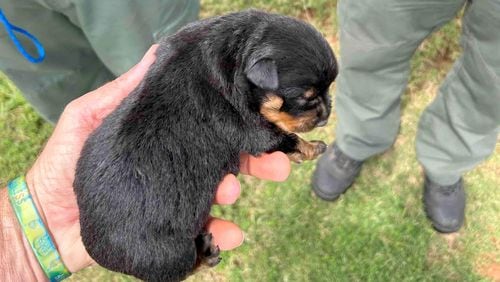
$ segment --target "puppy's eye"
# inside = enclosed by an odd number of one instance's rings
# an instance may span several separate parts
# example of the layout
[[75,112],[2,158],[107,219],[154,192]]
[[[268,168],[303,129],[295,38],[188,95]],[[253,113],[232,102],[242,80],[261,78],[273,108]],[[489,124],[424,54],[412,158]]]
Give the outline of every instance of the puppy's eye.
[[290,88],[283,89],[282,92],[284,96],[288,96],[287,97],[296,99],[297,98],[303,96],[304,90],[304,89],[296,87],[288,87]]
[[301,107],[306,105],[308,103],[308,99],[304,98],[306,97],[300,96],[296,98],[296,102],[300,107],[301,105]]

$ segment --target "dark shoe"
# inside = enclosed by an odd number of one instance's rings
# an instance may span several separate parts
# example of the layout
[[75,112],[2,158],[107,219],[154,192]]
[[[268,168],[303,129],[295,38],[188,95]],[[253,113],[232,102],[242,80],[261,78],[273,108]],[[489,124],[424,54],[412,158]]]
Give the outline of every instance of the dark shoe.
[[342,152],[336,144],[335,142],[319,159],[312,179],[312,185],[314,193],[323,200],[331,201],[335,200],[351,186],[359,172],[360,172],[363,161],[354,160]]
[[424,188],[424,202],[425,212],[432,222],[435,229],[440,232],[445,233],[457,232],[463,224],[464,220],[465,203],[466,197],[462,177],[457,183],[447,186],[442,186],[432,182],[426,177]]

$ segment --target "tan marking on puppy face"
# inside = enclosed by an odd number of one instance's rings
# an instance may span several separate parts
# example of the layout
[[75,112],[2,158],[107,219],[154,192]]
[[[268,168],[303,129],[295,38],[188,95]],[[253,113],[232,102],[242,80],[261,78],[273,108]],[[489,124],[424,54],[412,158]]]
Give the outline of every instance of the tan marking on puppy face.
[[260,112],[266,119],[277,126],[283,130],[287,132],[304,132],[309,131],[313,129],[315,125],[316,111],[314,110],[308,111],[303,113],[298,116],[293,116],[285,112],[280,111],[281,107],[283,104],[283,99],[273,94],[267,95],[267,100],[262,104]]
[[304,97],[310,99],[308,98],[312,98],[316,96],[316,91],[312,88],[310,89],[303,93],[305,94],[303,95]]

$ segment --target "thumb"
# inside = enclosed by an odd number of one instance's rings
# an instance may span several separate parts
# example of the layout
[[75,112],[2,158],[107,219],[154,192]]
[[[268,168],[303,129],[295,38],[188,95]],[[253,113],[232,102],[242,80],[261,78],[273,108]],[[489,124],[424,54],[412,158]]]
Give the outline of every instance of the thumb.
[[70,103],[71,105],[68,115],[84,122],[90,130],[98,126],[106,116],[110,114],[121,102],[126,97],[137,87],[149,68],[156,58],[156,51],[159,45],[155,44],[145,54],[141,61],[124,74],[112,81],[97,89],[86,94]]
[[118,101],[119,102],[131,92],[134,88],[138,86],[148,70],[151,64],[155,61],[156,57],[155,53],[159,44],[155,44],[148,50],[139,63],[134,66],[129,70],[114,80],[91,92],[84,96],[90,100],[97,101],[94,99],[99,99],[99,103],[106,103],[106,101]]

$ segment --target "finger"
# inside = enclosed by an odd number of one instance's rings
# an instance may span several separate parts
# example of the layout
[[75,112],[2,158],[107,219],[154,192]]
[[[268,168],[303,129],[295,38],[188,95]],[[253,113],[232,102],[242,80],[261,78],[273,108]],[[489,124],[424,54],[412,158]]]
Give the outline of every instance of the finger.
[[227,174],[224,178],[222,182],[218,186],[215,198],[215,203],[225,205],[232,204],[236,201],[240,194],[241,189],[239,182],[236,177],[232,174]]
[[107,104],[115,102],[119,102],[131,92],[137,86],[144,76],[152,63],[155,61],[156,57],[155,53],[159,45],[156,44],[151,46],[149,50],[145,54],[139,63],[132,67],[131,69],[114,80],[95,90],[85,95],[78,99],[88,103],[89,102],[98,100],[99,104]]
[[220,219],[214,218],[210,218],[206,226],[207,230],[213,235],[213,243],[218,246],[219,246],[220,250],[230,250],[235,248],[239,246],[243,243],[244,239],[243,233],[239,227],[235,224],[231,222]]
[[[100,100],[99,102],[102,103],[105,101],[113,101],[120,100],[127,96],[134,88],[138,86],[140,82],[144,77],[150,66],[156,59],[156,55],[155,53],[159,45],[156,44],[151,46],[149,50],[145,54],[139,63],[134,66],[129,70],[114,80],[108,83],[101,87],[97,90],[91,92],[89,96],[90,98],[94,98],[95,96],[99,96]],[[107,94],[106,95],[102,95],[101,91]],[[102,101],[103,97],[106,100]],[[110,93],[106,93],[109,91]]]
[[247,174],[255,176],[262,179],[277,181],[282,181],[286,180],[290,172],[291,168],[290,162],[288,158],[285,153],[279,152],[274,152],[270,154],[264,154],[258,157],[255,157],[248,154],[242,154],[240,161],[240,168],[241,172]]
[[159,45],[155,44],[147,51],[142,60],[128,71],[113,81],[71,102],[72,106],[70,115],[74,117],[78,120],[82,120],[85,126],[90,130],[91,130],[98,126],[106,116],[110,114],[121,102],[126,97],[134,90],[143,78],[150,66],[156,58],[155,52]]

